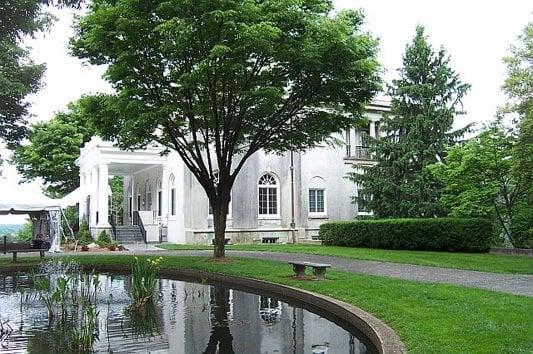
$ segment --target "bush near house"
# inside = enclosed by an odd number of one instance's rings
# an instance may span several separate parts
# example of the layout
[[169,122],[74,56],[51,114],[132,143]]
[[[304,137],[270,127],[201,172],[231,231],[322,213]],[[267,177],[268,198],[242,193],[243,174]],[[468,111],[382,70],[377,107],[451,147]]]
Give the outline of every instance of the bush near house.
[[489,250],[493,240],[493,225],[490,220],[478,218],[418,218],[416,219],[389,219],[336,222],[328,222],[320,226],[319,236],[325,245],[374,248],[401,250],[459,251],[466,252],[485,252]]
[[101,247],[106,247],[112,243],[112,242],[107,232],[105,231],[101,231],[96,241],[96,244]]

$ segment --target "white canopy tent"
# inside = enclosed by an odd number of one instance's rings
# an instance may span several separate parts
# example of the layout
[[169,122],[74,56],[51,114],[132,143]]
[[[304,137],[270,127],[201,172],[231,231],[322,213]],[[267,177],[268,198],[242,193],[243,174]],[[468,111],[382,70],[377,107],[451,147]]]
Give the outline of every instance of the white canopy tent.
[[59,201],[44,197],[36,198],[32,201],[29,200],[29,196],[23,194],[16,200],[10,200],[0,199],[0,215],[14,215],[27,214],[33,222],[33,232],[34,242],[37,240],[45,243],[49,242],[50,246],[49,252],[58,252],[60,248],[61,222],[61,207]]

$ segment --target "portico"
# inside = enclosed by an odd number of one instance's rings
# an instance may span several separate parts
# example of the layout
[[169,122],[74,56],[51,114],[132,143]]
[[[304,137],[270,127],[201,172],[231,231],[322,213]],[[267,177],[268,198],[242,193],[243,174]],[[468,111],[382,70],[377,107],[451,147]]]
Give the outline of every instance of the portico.
[[[161,149],[155,146],[148,147],[142,150],[132,151],[121,150],[110,143],[95,137],[81,149],[80,156],[76,162],[80,169],[80,196],[79,211],[80,219],[88,222],[92,234],[96,236],[101,230],[111,230],[110,220],[109,201],[111,194],[108,179],[112,176],[124,176],[131,189],[130,197],[135,195],[136,186],[134,175],[153,169],[165,170],[166,162],[166,157],[161,155]],[[130,200],[129,205],[125,205],[128,211],[125,215],[124,221],[132,223],[133,200]],[[139,202],[137,202],[137,210],[139,210]]]

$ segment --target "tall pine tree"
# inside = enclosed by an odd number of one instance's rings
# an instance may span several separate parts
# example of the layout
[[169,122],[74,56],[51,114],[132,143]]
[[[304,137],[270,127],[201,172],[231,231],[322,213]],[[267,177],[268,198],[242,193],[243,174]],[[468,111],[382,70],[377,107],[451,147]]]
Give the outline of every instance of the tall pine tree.
[[461,82],[459,76],[450,66],[450,59],[444,49],[435,52],[429,43],[423,27],[418,26],[412,43],[408,44],[403,59],[403,66],[399,71],[399,79],[393,81],[388,90],[391,100],[391,111],[382,121],[379,138],[375,139],[368,137],[370,148],[377,161],[376,165],[365,169],[364,174],[353,173],[348,177],[358,184],[361,192],[354,200],[374,212],[377,217],[429,217],[446,215],[447,211],[439,202],[439,197],[442,187],[425,166],[442,160],[445,153],[445,148],[462,136],[467,128],[452,131],[455,115],[463,114],[461,100],[471,86]]

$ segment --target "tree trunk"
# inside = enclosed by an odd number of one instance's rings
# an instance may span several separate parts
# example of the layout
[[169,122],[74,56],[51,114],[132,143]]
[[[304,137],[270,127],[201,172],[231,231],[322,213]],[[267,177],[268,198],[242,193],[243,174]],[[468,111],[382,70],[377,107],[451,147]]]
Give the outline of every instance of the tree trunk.
[[218,199],[211,202],[212,207],[213,211],[213,218],[215,238],[214,239],[214,258],[225,258],[225,233],[226,229],[227,215],[229,207],[230,197],[230,191],[226,192],[220,192],[221,187],[219,190]]
[[214,210],[213,211],[214,233],[215,233],[214,246],[214,252],[213,256],[216,258],[225,258],[225,236],[226,224],[227,216],[225,212],[223,214]]

